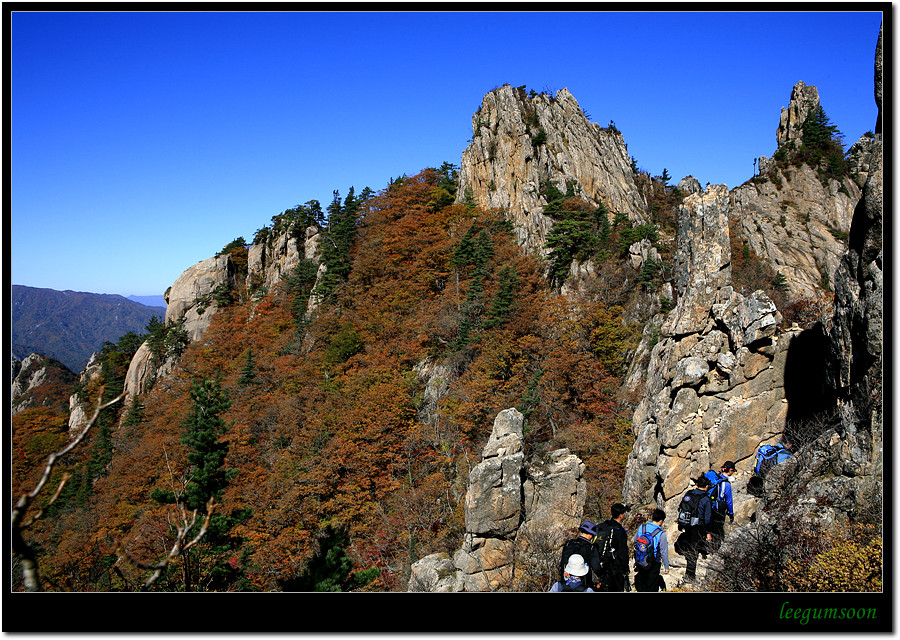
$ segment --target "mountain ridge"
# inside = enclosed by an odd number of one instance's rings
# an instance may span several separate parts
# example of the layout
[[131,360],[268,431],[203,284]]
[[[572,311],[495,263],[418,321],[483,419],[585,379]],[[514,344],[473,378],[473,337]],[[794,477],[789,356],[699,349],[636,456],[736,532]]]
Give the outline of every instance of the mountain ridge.
[[164,318],[166,307],[152,307],[116,294],[99,294],[69,290],[61,291],[12,284],[10,291],[10,316],[11,322],[10,341],[11,355],[21,360],[34,353],[55,358],[76,374],[83,369],[91,356],[107,341],[114,342],[129,331],[143,334],[148,323],[153,316]]

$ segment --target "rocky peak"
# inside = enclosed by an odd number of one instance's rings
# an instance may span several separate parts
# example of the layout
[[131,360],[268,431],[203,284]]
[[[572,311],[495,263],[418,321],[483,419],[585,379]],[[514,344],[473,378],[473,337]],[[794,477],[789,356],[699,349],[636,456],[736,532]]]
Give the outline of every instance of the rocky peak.
[[482,207],[503,209],[514,224],[519,244],[532,253],[543,256],[547,254],[544,244],[554,221],[542,213],[547,200],[541,193],[543,183],[548,182],[564,193],[571,183],[577,196],[596,207],[601,200],[611,212],[622,211],[632,220],[643,220],[647,204],[635,184],[630,159],[622,134],[612,126],[604,128],[590,121],[571,93],[564,87],[553,96],[543,93],[526,94],[524,87],[515,88],[507,84],[484,95],[481,106],[473,116],[473,139],[463,154],[460,169],[458,200],[463,201],[469,193]]
[[729,195],[725,185],[711,185],[706,191],[687,196],[679,209],[676,240],[674,285],[678,296],[677,307],[669,317],[663,330],[667,334],[682,334],[691,332],[702,325],[702,320],[698,315],[711,306],[719,290],[731,283],[731,257],[728,231]]
[[[637,386],[630,375],[629,384],[643,391],[632,421],[636,442],[628,461],[623,496],[628,504],[661,506],[673,517],[679,497],[690,487],[690,479],[728,459],[737,462],[739,471],[748,472],[756,447],[782,430],[786,414],[783,374],[791,335],[776,336],[779,315],[773,303],[761,290],[746,296],[732,289],[729,227],[730,199],[725,185],[712,185],[703,192],[685,198],[678,217],[675,288],[678,300],[674,309],[662,318],[658,341],[651,349],[645,377]],[[750,503],[742,509],[752,510]]]
[[311,226],[301,231],[288,230],[276,235],[268,236],[260,242],[253,244],[248,250],[248,270],[247,281],[248,287],[270,290],[297,266],[301,259],[316,260],[319,252],[319,227]]
[[192,341],[198,340],[208,326],[217,308],[211,297],[218,287],[227,283],[234,270],[229,254],[215,256],[202,261],[184,271],[164,295],[167,307],[165,320],[167,324],[178,321],[183,321],[183,327]]
[[[201,339],[218,309],[215,295],[222,287],[235,287],[239,275],[230,254],[221,254],[200,262],[184,271],[164,294],[166,306],[165,323],[180,323],[190,341],[195,342]],[[248,290],[256,292],[272,290],[302,259],[319,260],[319,227],[311,226],[302,230],[287,229],[275,235],[266,234],[248,249],[246,284]],[[128,399],[146,390],[151,379],[167,373],[174,365],[173,361],[153,363],[148,343],[143,343],[130,363],[125,382]]]
[[867,135],[853,146],[848,160],[849,174],[836,179],[815,167],[791,161],[802,145],[802,126],[809,113],[820,106],[817,88],[799,81],[793,88],[789,107],[783,108],[776,132],[777,151],[772,159],[761,155],[758,160],[759,174],[732,191],[731,206],[736,232],[751,250],[785,278],[785,285],[793,295],[816,299],[831,288],[840,258],[845,249],[845,242],[854,208],[861,195],[860,187],[868,175],[871,152],[871,141]]
[[809,86],[801,81],[795,84],[792,90],[790,101],[787,108],[782,108],[780,120],[776,135],[778,146],[782,147],[790,142],[795,142],[798,147],[802,138],[802,126],[810,112],[820,106],[818,91],[815,86]]

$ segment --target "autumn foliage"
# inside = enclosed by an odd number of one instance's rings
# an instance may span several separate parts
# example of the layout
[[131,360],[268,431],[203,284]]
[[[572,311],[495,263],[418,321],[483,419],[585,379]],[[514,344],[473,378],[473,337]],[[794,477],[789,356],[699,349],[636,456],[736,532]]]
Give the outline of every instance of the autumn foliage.
[[[174,505],[150,496],[175,495],[189,485],[194,471],[185,425],[195,410],[190,391],[213,379],[230,401],[222,404],[223,479],[217,512],[228,520],[215,542],[197,546],[190,582],[173,566],[158,588],[170,590],[286,590],[303,588],[405,590],[410,564],[428,553],[458,549],[463,532],[465,486],[498,411],[515,406],[526,415],[526,444],[533,452],[568,447],[586,462],[590,497],[587,509],[600,518],[617,498],[631,441],[630,417],[620,397],[627,359],[640,334],[626,322],[622,308],[589,301],[569,302],[550,289],[540,261],[522,252],[502,214],[454,202],[448,171],[430,169],[396,180],[380,193],[353,200],[355,226],[342,278],[329,281],[328,297],[308,319],[302,314],[312,283],[288,277],[263,296],[251,296],[237,285],[230,304],[219,308],[202,340],[187,346],[172,374],[159,378],[133,414],[124,409],[110,432],[112,455],[81,506],[70,500],[35,533],[48,586],[59,590],[132,590],[145,576],[115,550],[146,560],[161,557],[171,543]],[[18,417],[31,433],[14,472],[25,477],[31,464],[61,437],[60,422],[38,409]],[[428,367],[440,367],[448,375],[447,391],[434,402],[425,400]]]

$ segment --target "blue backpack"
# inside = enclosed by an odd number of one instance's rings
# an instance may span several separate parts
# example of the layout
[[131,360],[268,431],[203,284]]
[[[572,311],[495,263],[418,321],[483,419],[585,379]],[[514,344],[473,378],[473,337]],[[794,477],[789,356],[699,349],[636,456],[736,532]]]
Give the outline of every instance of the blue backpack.
[[652,563],[657,562],[659,555],[657,550],[658,544],[658,539],[663,530],[659,527],[652,533],[647,534],[647,523],[641,525],[639,536],[636,537],[634,549],[635,553],[635,565],[645,568]]
[[703,475],[710,481],[710,488],[707,492],[711,502],[712,509],[716,510],[726,506],[724,499],[724,483],[726,479],[724,476],[714,470],[710,470]]
[[774,445],[764,445],[759,448],[756,457],[756,464],[754,470],[755,474],[762,476],[771,468],[777,464],[791,457],[792,453],[779,443]]

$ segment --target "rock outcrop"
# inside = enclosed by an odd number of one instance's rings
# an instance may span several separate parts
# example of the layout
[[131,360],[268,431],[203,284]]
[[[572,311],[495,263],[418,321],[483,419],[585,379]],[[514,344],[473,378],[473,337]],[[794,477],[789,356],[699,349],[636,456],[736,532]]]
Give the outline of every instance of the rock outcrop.
[[[78,394],[72,394],[69,399],[69,408],[70,412],[69,416],[68,427],[70,433],[74,432],[86,424],[89,419],[89,415],[88,410],[92,411],[94,407],[86,407],[80,403]],[[102,366],[98,361],[98,353],[95,353],[88,362],[84,369],[79,376],[79,381],[82,387],[88,387],[102,376]]]
[[[200,341],[218,309],[216,296],[222,289],[235,287],[240,276],[229,254],[221,254],[200,262],[183,272],[164,295],[167,305],[165,320],[166,324],[180,323],[190,342]],[[249,291],[266,293],[271,290],[304,259],[319,261],[319,232],[317,227],[311,226],[300,232],[290,229],[275,235],[265,234],[261,241],[250,246],[247,251],[247,274],[244,283]],[[144,343],[133,357],[126,375],[125,386],[127,393],[126,404],[136,395],[143,393],[154,378],[167,375],[176,362],[170,358],[162,362],[153,362],[148,344]],[[311,296],[309,310],[315,306],[315,300]],[[320,264],[319,275],[321,277],[324,266]]]
[[[730,201],[725,185],[712,185],[705,191],[686,198],[679,214],[674,285],[677,299],[676,307],[662,318],[656,345],[651,350],[644,380],[629,378],[629,384],[644,391],[633,418],[635,445],[628,459],[623,496],[627,504],[661,506],[673,523],[679,497],[689,488],[692,479],[727,460],[736,461],[739,472],[749,473],[757,446],[777,437],[783,430],[788,410],[783,380],[793,333],[776,333],[780,315],[772,302],[761,290],[745,296],[731,289],[729,223]],[[750,519],[755,505],[739,504],[739,518]]]
[[248,269],[247,282],[248,288],[270,291],[297,266],[301,259],[316,260],[319,252],[319,229],[315,226],[311,226],[300,232],[286,231],[274,236],[266,236],[266,240],[251,245],[248,251]]
[[[218,308],[215,299],[216,292],[232,285],[235,277],[235,268],[229,254],[223,254],[200,262],[184,271],[163,296],[167,305],[165,317],[165,325],[180,325],[190,342],[198,341],[209,326]],[[125,378],[126,406],[137,395],[145,392],[153,379],[166,374],[174,365],[174,360],[168,359],[163,362],[155,362],[151,355],[149,344],[145,342],[139,348],[130,362]]]
[[228,284],[229,280],[233,276],[234,268],[229,255],[223,254],[204,260],[184,271],[164,295],[167,305],[165,323],[169,324],[176,321],[183,321],[183,327],[192,342],[198,340],[208,326],[217,309],[212,296],[217,288]]
[[[718,584],[744,588],[730,578],[737,567],[727,565],[729,554],[763,539],[776,539],[775,531],[789,522],[818,523],[845,529],[849,520],[880,522],[883,485],[883,181],[880,133],[875,133],[866,164],[866,182],[848,228],[847,249],[841,252],[833,271],[834,313],[830,321],[807,330],[777,331],[768,302],[756,294],[744,299],[725,285],[711,298],[708,273],[725,273],[723,260],[700,261],[699,286],[682,292],[678,307],[687,301],[696,309],[684,315],[677,307],[667,318],[647,369],[645,398],[634,415],[636,444],[629,458],[625,490],[627,502],[662,505],[670,516],[675,514],[673,499],[689,487],[689,479],[727,459],[737,461],[738,473],[735,479],[735,527],[728,534],[720,554],[710,556],[708,566]],[[755,498],[746,493],[752,453],[758,445],[782,437],[795,444],[795,455],[769,472]],[[807,87],[799,87],[797,108],[783,113],[778,141],[794,140],[803,110],[815,107],[817,95]],[[876,101],[879,97],[880,40],[876,53]],[[689,215],[687,232],[696,225],[696,215]],[[682,233],[680,239],[689,246],[691,233]],[[708,309],[709,320],[704,326],[701,315]],[[694,333],[686,333],[693,322],[698,322]]]
[[59,403],[55,391],[69,387],[74,384],[78,377],[60,362],[52,358],[36,353],[32,353],[21,361],[11,357],[11,372],[12,376],[11,393],[11,415],[15,415],[28,408],[42,406],[54,406]]
[[[789,290],[796,295],[815,297],[830,289],[842,254],[854,208],[860,197],[860,186],[851,174],[839,180],[821,174],[818,167],[788,162],[802,144],[802,126],[808,115],[820,106],[817,88],[798,81],[792,91],[789,106],[783,109],[776,133],[777,150],[773,159],[759,157],[759,175],[732,191],[732,207],[739,234],[754,252],[785,277]],[[863,141],[852,155],[856,175],[868,170],[869,147]]]
[[[728,534],[720,554],[709,557],[712,578],[727,588],[743,589],[732,568],[747,550],[763,541],[777,540],[777,533],[788,521],[816,523],[825,530],[847,531],[850,520],[877,524],[883,522],[882,504],[884,495],[883,467],[883,177],[880,152],[881,134],[876,134],[877,147],[861,200],[854,214],[848,246],[835,277],[835,309],[831,324],[819,348],[824,358],[824,388],[817,422],[818,438],[804,445],[792,458],[769,471],[762,484],[755,522],[741,526]],[[804,375],[816,375],[817,362],[803,362]]]
[[567,531],[580,525],[586,496],[583,463],[567,449],[556,450],[536,459],[525,460],[522,415],[515,409],[507,409],[497,415],[490,438],[482,453],[482,461],[471,470],[465,500],[466,532],[461,548],[451,557],[447,553],[433,554],[413,563],[409,591],[492,591],[508,589],[534,564],[540,564],[539,573],[546,573],[545,559],[557,557]]
[[540,193],[545,180],[565,194],[568,182],[573,184],[576,195],[595,206],[602,201],[611,212],[621,211],[633,220],[645,220],[647,205],[635,183],[630,159],[622,134],[612,126],[604,128],[589,120],[571,93],[565,87],[552,96],[544,93],[527,95],[524,89],[505,85],[484,95],[482,104],[473,117],[473,139],[463,154],[459,174],[458,200],[463,201],[469,193],[482,207],[502,209],[513,223],[519,244],[532,253],[546,257],[545,241],[554,221],[542,212],[548,200]]

